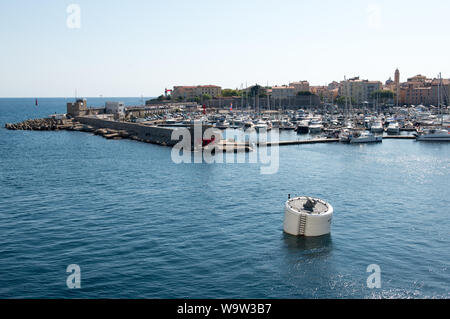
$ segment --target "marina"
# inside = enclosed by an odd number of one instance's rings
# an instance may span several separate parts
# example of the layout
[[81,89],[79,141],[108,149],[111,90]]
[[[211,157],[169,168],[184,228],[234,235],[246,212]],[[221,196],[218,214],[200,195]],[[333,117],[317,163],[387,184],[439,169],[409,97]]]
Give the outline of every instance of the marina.
[[[71,130],[14,131],[3,128],[5,123],[20,123],[29,118],[46,118],[49,114],[66,112],[65,99],[40,99],[40,107],[30,112],[29,106],[34,100],[0,99],[0,127],[1,159],[0,237],[3,252],[0,256],[0,271],[11,275],[0,279],[0,295],[4,297],[71,297],[73,293],[59,282],[66,266],[74,262],[84,265],[83,289],[77,293],[78,297],[129,298],[140,296],[148,298],[201,297],[297,298],[410,298],[447,297],[449,276],[446,270],[449,220],[441,215],[447,208],[450,151],[446,143],[428,143],[387,137],[379,144],[355,146],[336,142],[280,147],[280,168],[278,174],[262,176],[258,168],[263,164],[174,164],[170,158],[170,148],[125,139],[116,140]],[[291,237],[283,232],[284,211],[283,206],[289,192],[294,198],[305,195],[322,199],[333,206],[334,215],[330,234],[316,238]],[[375,262],[383,265],[385,286],[377,292],[365,288],[365,268]],[[311,135],[299,135],[293,130],[280,131],[280,140],[313,139]],[[91,98],[92,103],[100,107],[106,99]],[[18,278],[34,278],[25,287]],[[214,286],[205,272],[215,274]],[[411,280],[411,269],[420,269]],[[76,261],[67,249],[76,251]],[[134,103],[134,99],[123,99],[128,104]],[[31,262],[15,263],[20,258]],[[39,268],[45,275],[35,275]]]
[[55,299],[123,308],[130,298],[130,312],[140,304],[153,314],[184,318],[199,317],[280,318],[289,314],[305,315],[308,305],[315,310],[334,299],[349,312],[346,299],[371,305],[367,300],[412,299],[450,299],[450,70],[447,62],[449,1],[188,1],[17,1],[0,1],[2,48],[0,55],[0,298],[16,310],[21,302],[47,306]]
[[[200,127],[201,137],[208,128],[223,131],[238,130],[248,135],[255,134],[270,134],[272,130],[294,132],[299,136],[307,134],[309,139],[300,138],[280,141],[256,142],[255,146],[281,146],[338,142],[354,144],[371,143],[380,143],[385,139],[415,139],[419,141],[450,141],[449,130],[450,124],[447,107],[440,107],[434,113],[424,112],[422,107],[392,107],[381,113],[372,112],[368,115],[366,110],[355,109],[351,114],[341,112],[337,105],[324,105],[323,110],[313,109],[285,110],[257,112],[249,110],[233,111],[210,109],[194,104],[187,108],[180,105],[166,108],[162,106],[154,106],[142,113],[144,117],[137,117],[135,111],[138,107],[123,107],[122,113],[108,114],[107,108],[87,108],[87,100],[79,99],[75,103],[67,102],[67,112],[41,119],[29,120],[19,123],[6,123],[5,128],[11,130],[67,130],[89,132],[110,139],[127,139],[166,146],[173,146],[180,141],[172,139],[172,132],[187,127],[193,136],[195,127]],[[211,143],[217,145],[214,152],[226,152],[230,150],[249,152],[253,150],[248,142],[233,139],[208,141],[204,139],[199,141],[191,139],[191,150],[207,146]]]

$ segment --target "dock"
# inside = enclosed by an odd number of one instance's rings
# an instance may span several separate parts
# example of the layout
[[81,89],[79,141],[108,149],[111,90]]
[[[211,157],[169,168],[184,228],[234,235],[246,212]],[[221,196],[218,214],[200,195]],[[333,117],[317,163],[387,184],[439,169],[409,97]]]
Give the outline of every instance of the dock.
[[[285,146],[296,145],[316,144],[333,143],[339,142],[339,139],[335,138],[323,138],[319,139],[299,140],[284,141],[268,142],[260,142],[256,143],[256,146],[261,147]],[[244,144],[249,145],[248,141]]]
[[[286,141],[266,142],[258,142],[253,146],[260,147],[265,147],[286,146],[299,145],[314,144],[335,143],[339,142],[339,139],[331,138],[326,139],[318,139]],[[221,152],[236,152],[234,153],[243,152],[249,152],[253,151],[252,145],[249,144],[249,142],[238,142],[222,140],[216,146],[216,151]],[[204,147],[207,149],[213,146],[208,147]]]
[[411,135],[386,135],[388,136],[383,136],[383,139],[400,139],[411,140],[415,140],[416,138],[415,136]]

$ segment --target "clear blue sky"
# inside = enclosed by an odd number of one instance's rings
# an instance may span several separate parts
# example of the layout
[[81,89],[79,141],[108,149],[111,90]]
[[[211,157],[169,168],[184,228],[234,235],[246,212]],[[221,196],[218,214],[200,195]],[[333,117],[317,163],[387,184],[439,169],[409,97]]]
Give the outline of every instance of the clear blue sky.
[[[56,0],[0,0],[0,97],[73,96],[76,88],[79,96],[156,96],[162,94],[164,88],[176,85],[215,84],[232,88],[240,87],[241,83],[279,85],[296,80],[309,80],[312,85],[324,85],[334,80],[341,81],[345,75],[385,81],[399,68],[403,79],[420,73],[432,77],[442,72],[444,77],[450,77],[449,38],[450,0],[412,0],[368,1],[364,0],[278,1],[230,0],[225,1],[183,0],[154,1],[134,0],[125,1],[75,0],[70,1]],[[67,27],[67,5],[77,3],[81,10],[81,27],[75,30]]]

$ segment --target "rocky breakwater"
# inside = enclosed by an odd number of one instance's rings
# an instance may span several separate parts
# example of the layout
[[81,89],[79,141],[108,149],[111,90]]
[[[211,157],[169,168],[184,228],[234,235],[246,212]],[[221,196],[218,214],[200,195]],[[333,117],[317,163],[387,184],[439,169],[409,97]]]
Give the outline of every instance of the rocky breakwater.
[[94,134],[97,135],[101,136],[107,139],[120,140],[118,139],[126,138],[130,138],[130,133],[124,130],[118,130],[102,128],[101,128],[94,130]]
[[45,131],[65,129],[70,124],[63,120],[59,120],[51,118],[47,118],[43,119],[32,119],[28,120],[18,123],[6,123],[5,128],[9,130],[30,130]]

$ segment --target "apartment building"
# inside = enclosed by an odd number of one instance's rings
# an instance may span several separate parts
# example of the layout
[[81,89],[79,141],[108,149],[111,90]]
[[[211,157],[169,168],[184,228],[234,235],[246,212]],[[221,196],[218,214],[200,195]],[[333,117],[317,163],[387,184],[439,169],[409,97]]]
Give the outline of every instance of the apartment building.
[[196,97],[200,97],[203,95],[209,95],[212,97],[217,97],[221,96],[222,89],[220,86],[212,85],[201,85],[197,86],[174,86],[172,93],[172,97],[175,99],[181,97],[185,99],[191,99]]
[[379,81],[362,80],[358,77],[357,77],[341,82],[341,86],[339,92],[340,96],[347,96],[352,97],[355,102],[359,105],[363,104],[365,102],[369,102],[373,93],[382,89],[382,83]]

